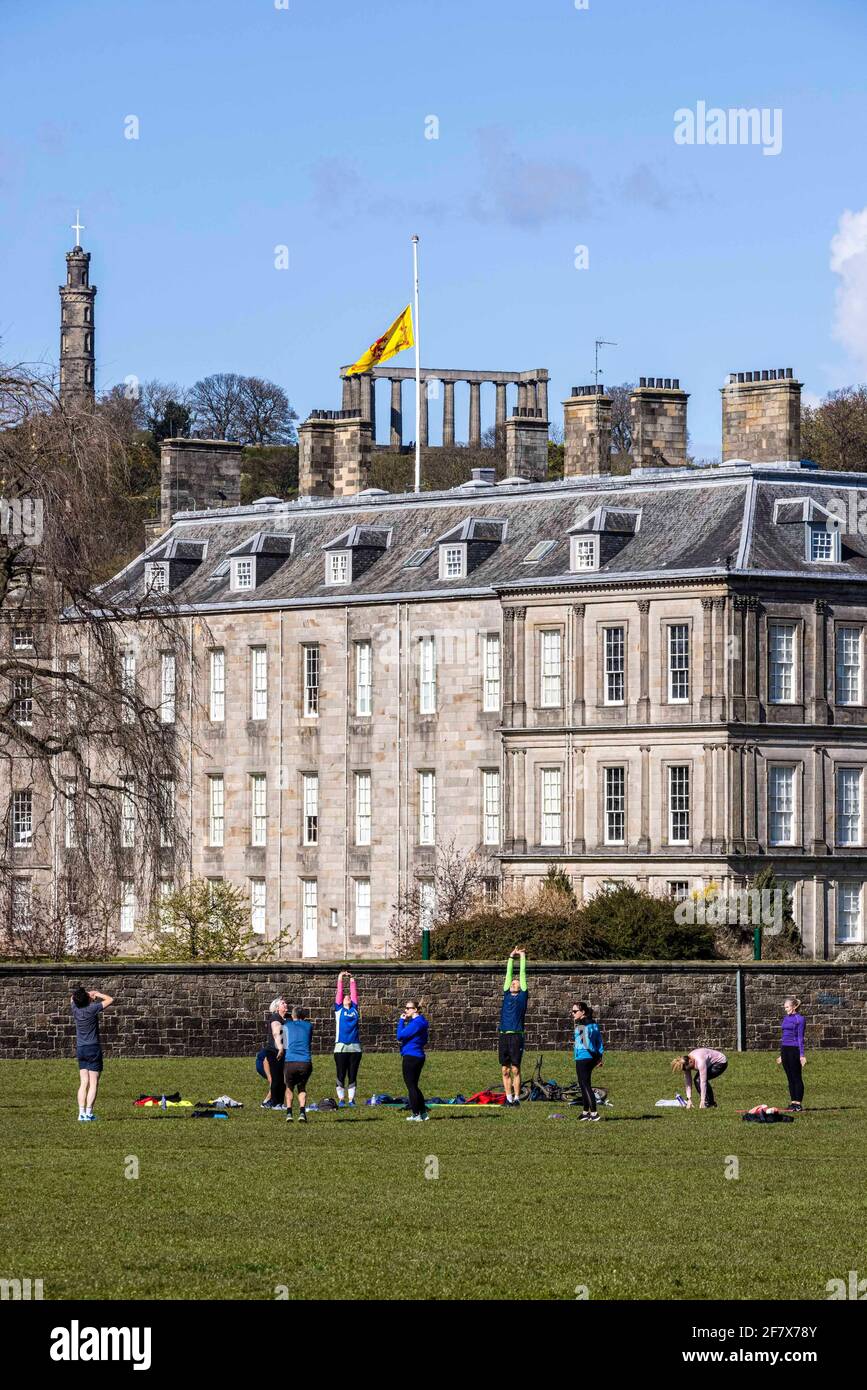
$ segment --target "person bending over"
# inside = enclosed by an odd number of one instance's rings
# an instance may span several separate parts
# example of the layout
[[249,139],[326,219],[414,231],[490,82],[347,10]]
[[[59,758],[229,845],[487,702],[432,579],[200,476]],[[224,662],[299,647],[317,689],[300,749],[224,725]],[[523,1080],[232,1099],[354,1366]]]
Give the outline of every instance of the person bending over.
[[716,1102],[711,1081],[722,1074],[727,1069],[727,1057],[720,1051],[709,1048],[695,1048],[690,1052],[674,1059],[671,1065],[674,1072],[683,1072],[686,1094],[686,1108],[692,1108],[692,1072],[695,1071],[700,1100],[699,1108],[716,1108]]

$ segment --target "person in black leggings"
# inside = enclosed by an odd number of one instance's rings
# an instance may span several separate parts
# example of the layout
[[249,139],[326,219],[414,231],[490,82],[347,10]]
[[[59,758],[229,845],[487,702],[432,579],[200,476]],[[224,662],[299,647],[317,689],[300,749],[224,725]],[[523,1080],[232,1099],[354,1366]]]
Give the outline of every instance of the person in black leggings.
[[583,1108],[580,1121],[599,1121],[596,1096],[592,1084],[592,1073],[595,1067],[603,1064],[604,1050],[602,1036],[590,1005],[582,1000],[573,1004],[571,1009],[574,1039],[573,1055],[576,1067],[576,1073],[582,1097]]
[[780,1054],[777,1059],[777,1064],[783,1066],[787,1078],[790,1096],[789,1110],[797,1113],[801,1112],[804,1093],[802,1069],[806,1063],[805,1048],[805,1020],[800,1011],[800,1000],[794,996],[787,996],[784,1001]]
[[267,1022],[263,1061],[269,1078],[269,1094],[263,1102],[261,1108],[280,1110],[284,1109],[285,1091],[284,1072],[283,1026],[288,1014],[288,1005],[284,997],[279,997],[271,1001]]
[[396,1033],[402,1059],[403,1078],[407,1088],[411,1114],[406,1118],[410,1121],[424,1121],[429,1119],[424,1096],[419,1085],[420,1075],[426,1061],[425,1048],[428,1037],[428,1022],[421,1013],[418,1000],[411,998],[406,1003],[398,1021]]

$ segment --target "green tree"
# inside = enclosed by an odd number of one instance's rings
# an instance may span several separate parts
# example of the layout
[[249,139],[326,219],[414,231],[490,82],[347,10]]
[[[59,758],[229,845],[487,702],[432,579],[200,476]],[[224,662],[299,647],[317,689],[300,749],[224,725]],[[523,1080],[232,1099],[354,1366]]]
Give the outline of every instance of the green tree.
[[240,889],[224,881],[195,880],[160,899],[154,900],[142,927],[147,944],[142,954],[143,959],[154,961],[240,962],[251,958],[273,956],[284,943],[278,940],[266,943],[252,929],[249,903]]

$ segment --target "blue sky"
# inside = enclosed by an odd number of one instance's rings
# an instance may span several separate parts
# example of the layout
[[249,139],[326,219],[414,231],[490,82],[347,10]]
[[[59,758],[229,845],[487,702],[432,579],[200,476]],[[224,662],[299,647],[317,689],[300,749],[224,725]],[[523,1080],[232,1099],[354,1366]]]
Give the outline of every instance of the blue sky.
[[[719,453],[719,388],[727,371],[791,365],[814,396],[867,376],[867,91],[863,78],[867,16],[863,0],[786,0],[785,5],[627,0],[467,0],[285,0],[111,0],[3,0],[0,262],[4,268],[0,334],[5,358],[53,361],[58,351],[58,287],[78,205],[97,295],[97,372],[101,388],[132,374],[186,382],[219,369],[263,374],[284,384],[299,413],[339,404],[337,367],[360,353],[411,297],[411,233],[421,236],[423,362],[432,366],[502,369],[549,368],[554,402],[592,377],[594,338],[616,341],[603,359],[605,382],[675,374],[690,393],[690,430],[699,455]],[[759,146],[676,145],[674,112],[708,106],[781,109],[782,152],[768,157]],[[276,270],[274,247],[289,246],[289,270]],[[575,246],[588,247],[589,269],[575,269]],[[139,139],[125,139],[125,117],[138,117]],[[439,121],[439,139],[424,138],[429,115]],[[493,413],[493,391],[484,400],[484,424]]]

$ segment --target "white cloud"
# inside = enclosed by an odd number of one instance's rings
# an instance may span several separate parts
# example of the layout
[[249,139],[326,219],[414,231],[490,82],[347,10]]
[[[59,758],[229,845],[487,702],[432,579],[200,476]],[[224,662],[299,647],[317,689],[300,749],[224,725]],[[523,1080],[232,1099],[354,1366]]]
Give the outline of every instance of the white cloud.
[[838,229],[831,242],[831,270],[841,278],[837,290],[834,335],[860,367],[867,367],[867,207],[857,212],[845,210],[839,220]]

